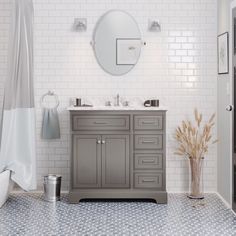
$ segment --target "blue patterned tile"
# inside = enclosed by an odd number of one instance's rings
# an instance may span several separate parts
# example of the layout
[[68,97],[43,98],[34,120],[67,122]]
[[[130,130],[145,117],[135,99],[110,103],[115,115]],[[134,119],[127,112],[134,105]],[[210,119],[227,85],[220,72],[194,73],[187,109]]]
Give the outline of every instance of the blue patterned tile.
[[169,194],[167,205],[156,204],[151,202],[122,202],[111,202],[107,201],[93,202],[82,202],[78,204],[69,204],[67,195],[63,195],[60,202],[53,203],[45,202],[42,195],[38,194],[12,194],[8,201],[0,211],[0,236],[8,236],[22,235],[26,236],[37,235],[54,235],[58,236],[63,235],[131,235],[143,235],[147,236],[151,235],[182,236],[195,236],[199,235],[210,236],[224,236],[236,235],[236,218],[233,213],[229,210],[215,194],[207,194],[205,200],[190,200],[183,194]]

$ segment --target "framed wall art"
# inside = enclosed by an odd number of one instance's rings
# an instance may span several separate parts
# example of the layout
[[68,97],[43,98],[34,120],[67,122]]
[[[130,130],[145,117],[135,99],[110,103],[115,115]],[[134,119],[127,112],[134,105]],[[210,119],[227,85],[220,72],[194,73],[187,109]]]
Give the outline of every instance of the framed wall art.
[[217,44],[218,50],[218,74],[228,74],[229,72],[229,36],[228,32],[226,32],[224,33],[219,35],[218,38],[218,46]]

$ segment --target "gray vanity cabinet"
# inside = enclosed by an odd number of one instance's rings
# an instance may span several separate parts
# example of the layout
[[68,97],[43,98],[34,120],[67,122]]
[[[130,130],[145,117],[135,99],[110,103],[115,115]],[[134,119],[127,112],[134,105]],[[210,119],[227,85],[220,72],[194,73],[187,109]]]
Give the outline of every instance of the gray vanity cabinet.
[[166,154],[165,141],[166,137],[165,126],[165,118],[166,112],[162,110],[120,110],[100,111],[98,110],[86,111],[80,110],[70,112],[71,140],[71,176],[69,198],[69,203],[78,203],[81,199],[92,198],[119,198],[154,199],[159,203],[167,203],[166,180]]
[[97,188],[101,186],[101,144],[98,144],[100,137],[99,135],[73,135],[72,139],[73,143],[73,148],[72,169],[73,173],[72,180],[72,184],[73,188]]
[[73,188],[97,188],[101,187],[108,188],[125,188],[129,187],[129,135],[74,135],[73,138],[73,181]]
[[107,188],[128,188],[129,186],[129,135],[103,135],[102,138],[102,187]]

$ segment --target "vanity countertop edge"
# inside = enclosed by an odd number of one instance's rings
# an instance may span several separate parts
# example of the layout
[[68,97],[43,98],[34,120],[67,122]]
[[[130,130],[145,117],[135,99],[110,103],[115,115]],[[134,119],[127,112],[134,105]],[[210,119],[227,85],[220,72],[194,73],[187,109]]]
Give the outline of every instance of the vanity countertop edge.
[[66,109],[69,111],[167,111],[169,110],[165,107],[146,107],[142,106],[130,107],[125,107],[119,106],[121,107],[111,106],[112,107],[100,106],[89,107],[83,106],[79,107],[71,106]]

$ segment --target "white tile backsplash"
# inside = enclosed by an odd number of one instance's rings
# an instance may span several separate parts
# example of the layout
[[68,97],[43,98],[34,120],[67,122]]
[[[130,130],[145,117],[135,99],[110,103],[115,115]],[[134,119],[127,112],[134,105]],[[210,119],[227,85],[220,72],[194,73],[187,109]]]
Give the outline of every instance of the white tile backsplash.
[[[198,107],[203,113],[206,118],[216,111],[216,96],[217,76],[216,71],[217,59],[216,55],[217,13],[217,5],[215,0],[100,0],[34,0],[35,18],[35,92],[37,115],[37,171],[40,188],[42,184],[42,176],[48,173],[63,174],[63,188],[67,190],[69,183],[69,115],[65,108],[69,105],[70,98],[78,96],[88,100],[100,101],[111,100],[118,93],[127,100],[139,99],[160,98],[160,104],[168,107],[167,118],[167,191],[182,191],[188,189],[188,165],[187,161],[173,154],[175,145],[173,138],[174,129],[184,118],[191,117],[194,107]],[[90,43],[94,26],[101,15],[111,9],[122,9],[133,15],[141,29],[143,39],[148,43],[142,50],[140,60],[132,71],[122,77],[114,77],[104,72],[97,63]],[[53,141],[45,141],[40,139],[41,118],[40,97],[49,90],[53,90],[58,94],[60,101],[59,111],[62,139]],[[3,91],[3,82],[6,76],[6,68],[8,40],[8,33],[11,7],[10,0],[0,0],[0,96],[2,101]],[[205,185],[206,191],[216,191],[216,147],[212,147],[206,158],[205,167]],[[87,18],[88,28],[86,32],[72,32],[74,18]],[[147,31],[148,19],[159,19],[163,31],[155,33]]]

